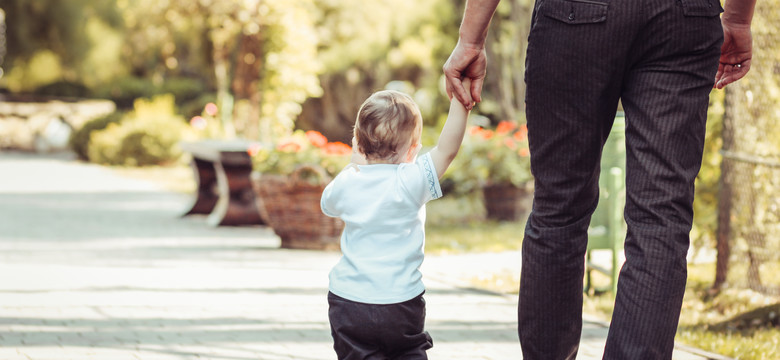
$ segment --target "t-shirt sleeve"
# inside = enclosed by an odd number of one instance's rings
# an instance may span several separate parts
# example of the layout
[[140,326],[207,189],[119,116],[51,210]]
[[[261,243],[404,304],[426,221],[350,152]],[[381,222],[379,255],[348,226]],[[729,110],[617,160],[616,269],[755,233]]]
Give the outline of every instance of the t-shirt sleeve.
[[429,153],[427,153],[418,157],[414,164],[410,164],[403,173],[404,178],[407,188],[410,192],[422,205],[429,201],[442,197],[442,192],[436,170],[432,159]]
[[335,179],[329,183],[323,191],[320,204],[322,212],[326,215],[330,217],[338,217],[339,213],[336,209],[335,204],[336,200],[333,194],[333,190],[337,179]]

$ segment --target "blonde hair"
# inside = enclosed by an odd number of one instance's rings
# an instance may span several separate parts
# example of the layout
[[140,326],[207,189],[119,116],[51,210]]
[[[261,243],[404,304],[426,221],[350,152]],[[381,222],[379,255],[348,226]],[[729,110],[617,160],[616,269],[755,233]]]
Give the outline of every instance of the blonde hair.
[[394,162],[398,161],[399,157],[404,155],[399,153],[419,143],[422,129],[422,118],[418,106],[409,95],[393,90],[383,90],[372,94],[361,106],[357,116],[354,133],[360,152],[364,154],[367,160],[374,161],[387,161]]

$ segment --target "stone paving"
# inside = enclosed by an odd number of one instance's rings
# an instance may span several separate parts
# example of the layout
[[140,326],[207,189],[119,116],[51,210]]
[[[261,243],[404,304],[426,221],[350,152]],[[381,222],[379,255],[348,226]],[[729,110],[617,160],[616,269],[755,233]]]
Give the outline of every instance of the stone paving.
[[[191,200],[187,195],[164,191],[155,184],[121,177],[107,168],[76,162],[70,157],[0,152],[0,360],[78,359],[135,360],[202,359],[240,360],[249,359],[334,359],[327,319],[327,271],[338,259],[339,253],[279,249],[279,239],[266,227],[210,227],[203,217],[180,217]],[[427,326],[436,346],[428,352],[431,359],[521,359],[516,332],[516,298],[460,286],[464,269],[483,270],[503,266],[518,267],[519,253],[427,257],[424,269],[428,309]],[[579,359],[600,359],[607,330],[599,321],[585,320]],[[677,348],[674,359],[706,359]]]

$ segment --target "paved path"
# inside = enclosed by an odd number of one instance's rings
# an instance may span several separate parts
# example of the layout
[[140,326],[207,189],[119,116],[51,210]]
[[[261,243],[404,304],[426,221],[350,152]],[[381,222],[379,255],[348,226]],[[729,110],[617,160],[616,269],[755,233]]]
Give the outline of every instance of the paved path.
[[[262,359],[334,359],[327,319],[327,272],[339,257],[333,252],[282,250],[275,235],[265,227],[209,227],[203,217],[179,218],[191,200],[185,195],[168,192],[151,183],[123,178],[105,168],[76,162],[66,157],[0,152],[0,360],[83,359],[216,359],[227,360]],[[472,268],[482,272],[491,266],[515,266],[519,253],[427,258],[425,267],[428,310],[427,327],[436,344],[429,353],[430,359],[521,359],[515,328],[516,304],[514,297],[461,288],[454,269]],[[600,359],[607,330],[597,322],[585,321],[579,359]],[[674,359],[705,359],[678,349]]]

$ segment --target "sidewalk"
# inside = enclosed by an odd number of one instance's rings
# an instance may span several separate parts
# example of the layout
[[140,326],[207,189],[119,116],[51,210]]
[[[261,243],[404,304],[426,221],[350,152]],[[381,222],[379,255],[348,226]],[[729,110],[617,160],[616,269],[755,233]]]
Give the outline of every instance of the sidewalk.
[[[231,360],[268,359],[334,359],[327,319],[327,272],[338,259],[339,253],[279,249],[279,239],[266,227],[209,227],[203,217],[179,218],[191,201],[187,195],[168,192],[151,183],[119,177],[107,168],[75,162],[66,157],[0,152],[0,360],[74,359],[153,359],[218,359]],[[454,269],[485,269],[495,266],[511,266],[518,253],[428,257],[424,268],[428,309],[427,326],[436,346],[428,352],[432,360],[467,359],[521,359],[516,332],[516,298],[459,287]],[[607,330],[598,321],[585,321],[579,359],[600,359]],[[678,348],[673,359],[707,359]]]

